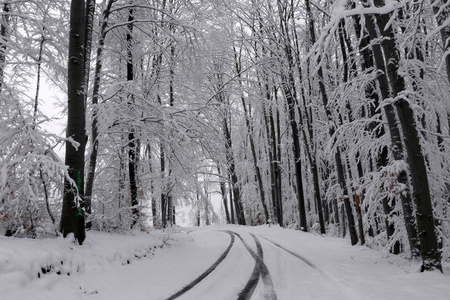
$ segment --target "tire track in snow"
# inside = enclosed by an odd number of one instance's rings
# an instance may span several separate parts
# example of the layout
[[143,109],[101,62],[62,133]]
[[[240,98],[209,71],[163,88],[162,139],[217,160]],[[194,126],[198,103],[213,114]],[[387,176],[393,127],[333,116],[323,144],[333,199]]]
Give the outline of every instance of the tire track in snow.
[[263,252],[262,247],[259,241],[255,235],[251,233],[250,234],[255,241],[257,249],[257,254],[251,248],[238,233],[231,231],[226,231],[231,234],[235,234],[241,241],[246,248],[249,253],[251,254],[255,261],[255,266],[252,274],[245,287],[239,294],[238,300],[247,300],[251,298],[260,278],[262,279],[264,286],[264,292],[263,299],[272,300],[277,300],[277,298],[272,280],[268,269],[266,265],[263,260]]
[[175,299],[179,297],[190,290],[199,283],[205,278],[213,271],[214,271],[219,264],[224,260],[230,251],[233,245],[235,240],[235,235],[227,231],[231,238],[230,243],[227,248],[218,259],[214,264],[198,277],[190,283],[180,290],[168,298],[167,299],[167,300],[171,300]]
[[366,299],[365,296],[360,295],[350,288],[348,284],[338,279],[334,276],[326,271],[303,256],[290,250],[271,240],[261,235],[259,236],[269,242],[299,259],[313,269],[319,272],[323,276],[332,282],[335,287],[344,295],[349,299]]

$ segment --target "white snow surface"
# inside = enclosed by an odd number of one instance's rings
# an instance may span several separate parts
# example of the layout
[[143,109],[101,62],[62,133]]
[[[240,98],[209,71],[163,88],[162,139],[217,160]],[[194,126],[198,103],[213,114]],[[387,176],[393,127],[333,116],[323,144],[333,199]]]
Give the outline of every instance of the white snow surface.
[[373,250],[363,246],[351,246],[347,240],[316,235],[295,230],[270,226],[248,227],[229,225],[194,228],[179,228],[168,230],[154,230],[149,233],[135,232],[124,234],[114,234],[90,231],[84,244],[80,246],[72,242],[70,238],[23,239],[0,236],[0,299],[106,299],[127,299],[140,300],[167,299],[194,280],[214,264],[229,246],[233,235],[234,242],[224,260],[207,276],[191,289],[177,299],[222,299],[227,300],[236,299],[247,283],[255,267],[255,260],[237,235],[241,237],[253,252],[258,253],[255,238],[261,243],[264,263],[270,275],[261,277],[251,299],[333,299],[409,299],[450,299],[450,264],[444,263],[444,274],[437,271],[420,273],[420,262]]

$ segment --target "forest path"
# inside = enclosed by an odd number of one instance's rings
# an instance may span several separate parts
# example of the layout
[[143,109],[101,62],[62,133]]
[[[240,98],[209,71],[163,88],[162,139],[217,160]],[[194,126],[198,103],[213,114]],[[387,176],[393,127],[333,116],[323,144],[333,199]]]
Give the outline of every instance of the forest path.
[[[190,283],[167,299],[205,299],[207,294],[214,294],[216,299],[236,299],[240,300],[257,299],[277,300],[278,299],[362,299],[338,280],[323,271],[313,263],[296,253],[277,243],[272,241],[260,234],[251,233],[252,227],[244,228],[233,228],[233,230],[219,231],[217,233],[227,232],[231,237],[229,246],[223,245],[226,249],[219,259],[204,272]],[[249,276],[251,263],[255,264],[253,270]]]

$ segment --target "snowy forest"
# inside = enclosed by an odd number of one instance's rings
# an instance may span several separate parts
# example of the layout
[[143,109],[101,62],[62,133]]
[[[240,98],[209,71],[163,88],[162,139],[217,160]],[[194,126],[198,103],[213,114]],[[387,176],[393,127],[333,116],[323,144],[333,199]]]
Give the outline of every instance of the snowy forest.
[[[442,262],[450,260],[450,3],[446,0],[230,0],[72,0],[70,4],[62,0],[5,0],[1,2],[0,59],[0,233],[9,236],[34,238],[72,234],[80,245],[91,230],[122,232],[135,228],[167,228],[175,225],[175,215],[181,210],[189,210],[191,225],[202,226],[220,222],[251,226],[269,224],[348,239],[352,243],[421,259],[423,270],[442,269]],[[49,90],[62,94],[60,104],[67,127],[64,134],[55,134],[48,130],[53,120],[45,106],[49,101]],[[212,198],[220,198],[221,208],[218,214],[212,207]]]

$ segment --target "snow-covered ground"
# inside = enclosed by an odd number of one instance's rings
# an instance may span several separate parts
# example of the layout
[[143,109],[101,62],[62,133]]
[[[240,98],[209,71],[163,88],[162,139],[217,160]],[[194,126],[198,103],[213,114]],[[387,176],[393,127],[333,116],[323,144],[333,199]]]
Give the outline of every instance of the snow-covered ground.
[[[275,227],[210,226],[196,229],[180,228],[168,231],[153,231],[149,234],[139,232],[123,235],[88,231],[88,238],[83,246],[71,243],[70,239],[54,238],[36,240],[0,237],[0,299],[121,299],[146,300],[167,299],[191,283],[192,287],[177,299],[237,299],[250,284],[252,276],[256,274],[256,281],[251,299],[334,299],[443,299],[450,299],[450,264],[444,264],[444,274],[437,272],[419,273],[419,262],[371,250],[363,246],[352,247],[346,240],[321,236]],[[204,278],[193,283],[202,273]],[[256,261],[262,263],[255,268]]]

